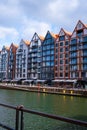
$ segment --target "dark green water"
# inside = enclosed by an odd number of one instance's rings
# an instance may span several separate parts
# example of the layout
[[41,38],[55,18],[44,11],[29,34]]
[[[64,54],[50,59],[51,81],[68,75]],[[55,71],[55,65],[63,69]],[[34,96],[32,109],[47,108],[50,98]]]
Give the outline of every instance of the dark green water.
[[[21,104],[24,105],[25,108],[27,108],[35,110],[52,114],[60,115],[61,116],[68,117],[76,119],[83,120],[87,121],[87,98],[76,97],[70,96],[56,95],[46,94],[30,92],[16,91],[8,90],[4,90],[0,89],[0,103],[5,103],[10,105],[14,105],[16,106]],[[87,128],[79,127],[78,127],[75,125],[71,125],[68,123],[66,123],[50,119],[44,118],[45,117],[41,117],[34,115],[28,114],[24,114],[24,130],[86,130]],[[15,113],[14,110],[9,109],[5,108],[4,108],[0,106],[0,122],[2,122],[6,124],[14,127],[15,115],[14,117]],[[3,130],[1,127],[0,130]]]

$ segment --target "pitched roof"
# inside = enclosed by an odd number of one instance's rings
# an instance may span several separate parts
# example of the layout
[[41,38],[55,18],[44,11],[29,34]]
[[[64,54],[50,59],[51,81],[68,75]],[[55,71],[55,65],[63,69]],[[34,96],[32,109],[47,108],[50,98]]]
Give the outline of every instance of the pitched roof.
[[87,29],[87,24],[85,24],[84,25]]
[[5,49],[8,51],[10,47],[6,46],[5,45]]
[[18,48],[18,45],[16,44],[13,45],[17,48]]
[[63,29],[66,34],[70,36],[72,35],[72,33],[67,31],[64,29]]
[[40,40],[42,40],[43,42],[44,38],[44,37],[40,35],[39,36]]
[[58,34],[55,34],[51,32],[52,33],[50,33],[52,37],[56,39],[58,36]]
[[23,40],[26,45],[29,45],[31,43],[27,40]]

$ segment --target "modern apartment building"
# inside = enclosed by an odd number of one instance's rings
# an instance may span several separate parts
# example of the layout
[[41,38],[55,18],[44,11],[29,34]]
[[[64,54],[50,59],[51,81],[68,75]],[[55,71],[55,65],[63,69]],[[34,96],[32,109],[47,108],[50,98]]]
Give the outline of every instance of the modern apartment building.
[[0,54],[1,59],[1,63],[0,67],[1,65],[0,76],[2,80],[3,80],[8,78],[8,74],[7,76],[8,72],[8,59],[9,51],[9,47],[7,47],[3,46],[3,47]]
[[21,80],[19,79],[27,79],[27,63],[28,49],[28,45],[31,43],[28,41],[26,41],[22,39],[20,42],[16,52],[16,70],[15,79]]
[[28,79],[33,79],[31,80],[37,79],[41,79],[41,66],[42,58],[41,53],[42,55],[41,49],[42,43],[44,39],[44,37],[40,36],[39,37],[37,33],[36,32],[33,36],[29,46],[28,47],[28,73],[27,71],[28,75]]
[[50,80],[54,79],[54,55],[55,41],[57,39],[57,35],[54,34],[49,32],[50,31],[48,31],[42,44],[42,59],[41,74],[41,79],[44,80]]
[[70,44],[70,78],[73,79],[83,79],[87,77],[87,25],[83,23],[79,20],[72,34]]
[[71,33],[66,31],[67,30],[61,29],[59,33],[58,37],[55,43],[55,80],[59,80],[60,82],[61,78],[63,80],[69,79],[70,78],[70,74],[69,70],[70,72],[69,67],[69,49],[70,39]]
[[12,80],[15,79],[15,75],[16,65],[16,51],[18,47],[18,46],[12,43],[10,46],[9,50],[8,63],[8,79]]

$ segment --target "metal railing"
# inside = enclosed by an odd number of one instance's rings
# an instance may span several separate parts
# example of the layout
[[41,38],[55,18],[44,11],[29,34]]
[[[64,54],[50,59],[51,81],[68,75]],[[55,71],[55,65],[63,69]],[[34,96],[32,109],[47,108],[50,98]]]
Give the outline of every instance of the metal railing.
[[14,106],[0,103],[0,106],[5,107],[12,109],[14,109],[16,111],[15,120],[15,129],[14,128],[10,128],[10,127],[1,123],[0,122],[0,127],[1,127],[7,130],[20,130],[24,130],[24,123],[23,119],[24,121],[23,113],[29,113],[37,115],[48,118],[57,120],[62,121],[64,122],[73,124],[85,127],[87,127],[87,122],[73,119],[71,118],[67,118],[62,116],[58,116],[53,114],[49,114],[45,113],[32,110],[28,109],[26,109],[22,106],[24,105]]

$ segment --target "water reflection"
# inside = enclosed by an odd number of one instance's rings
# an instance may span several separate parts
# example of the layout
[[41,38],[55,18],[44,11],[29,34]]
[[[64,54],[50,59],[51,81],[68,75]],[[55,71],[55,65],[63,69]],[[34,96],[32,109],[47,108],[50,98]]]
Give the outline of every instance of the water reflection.
[[[50,113],[67,117],[77,118],[79,119],[86,120],[87,118],[84,117],[87,117],[87,99],[85,98],[69,96],[59,95],[55,95],[42,93],[26,92],[20,91],[4,90],[0,90],[0,102],[3,103],[14,105],[24,104],[24,107],[35,110],[43,112]],[[29,128],[30,127],[31,127],[30,129],[33,130],[33,129],[36,130],[42,129],[45,130],[56,130],[57,127],[58,129],[58,126],[61,126],[61,123],[57,121],[57,122],[55,121],[40,117],[37,118],[36,116],[29,114],[31,115],[26,115],[25,118],[26,129],[24,130],[29,130]],[[9,124],[10,116],[12,121],[13,115],[14,114],[9,114],[11,113],[7,111],[0,108],[0,113],[1,117],[0,120],[3,120],[1,119],[8,121],[8,125]],[[33,128],[34,126],[34,124],[36,128]],[[55,125],[55,128],[54,127]]]

